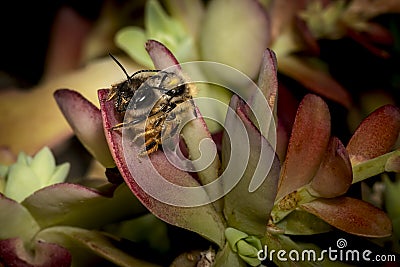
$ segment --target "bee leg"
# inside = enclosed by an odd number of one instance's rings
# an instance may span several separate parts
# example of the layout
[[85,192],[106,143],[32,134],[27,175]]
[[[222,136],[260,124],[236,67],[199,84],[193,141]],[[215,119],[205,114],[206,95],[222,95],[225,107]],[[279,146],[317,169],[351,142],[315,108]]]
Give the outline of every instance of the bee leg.
[[155,134],[156,133],[160,131],[161,126],[156,127],[158,128],[152,128],[148,130],[144,131],[141,132],[136,134],[136,135],[132,141],[133,143],[137,141],[137,139],[144,136],[146,139],[150,140],[150,138],[153,138]]
[[127,126],[126,125],[125,123],[119,123],[115,125],[110,129],[113,130],[118,130]]
[[107,97],[106,101],[109,101],[113,99],[117,94],[116,90],[110,90],[110,91]]
[[145,149],[148,155],[149,154],[150,154],[158,150],[159,142],[156,140],[151,141],[148,145],[147,145]]
[[166,113],[169,113],[178,105],[174,102],[170,102],[166,107],[165,110],[162,110]]
[[132,141],[134,144],[136,142],[138,138],[145,136],[146,136],[147,132],[141,132],[137,134],[136,134],[133,140]]
[[139,155],[140,156],[142,157],[146,155],[146,154],[149,155],[157,151],[160,143],[162,142],[157,138],[153,139],[151,139],[147,140],[145,145],[146,145],[144,149],[143,148]]
[[114,130],[117,130],[121,128],[127,128],[132,127],[139,123],[143,121],[143,118],[141,117],[138,118],[129,122],[125,122],[119,123],[115,125],[110,129]]

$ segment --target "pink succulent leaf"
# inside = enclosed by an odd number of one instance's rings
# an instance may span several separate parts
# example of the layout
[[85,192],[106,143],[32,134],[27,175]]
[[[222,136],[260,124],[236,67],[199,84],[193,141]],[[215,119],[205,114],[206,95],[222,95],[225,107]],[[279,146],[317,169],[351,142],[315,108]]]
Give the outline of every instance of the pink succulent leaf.
[[0,194],[0,220],[1,224],[0,231],[0,240],[9,238],[18,237],[25,241],[31,240],[34,236],[40,229],[38,224],[33,217],[26,208],[19,203]]
[[[196,159],[202,155],[199,149],[201,141],[207,139],[211,140],[211,135],[201,114],[198,108],[195,109],[197,119],[189,122],[182,130],[181,134],[186,144],[191,158]],[[156,69],[164,69],[172,66],[176,66],[176,71],[180,72],[181,67],[172,52],[161,43],[154,40],[149,40],[146,44],[146,49],[155,65]],[[218,178],[218,172],[220,165],[220,161],[217,154],[213,162],[205,169],[197,172],[199,180],[202,184],[206,184],[215,180]],[[193,83],[191,86],[195,86]]]
[[[261,91],[262,95],[253,94],[249,102],[249,105],[256,114],[263,114],[263,116],[258,116],[257,120],[262,120],[255,123],[263,135],[270,141],[275,140],[276,132],[277,130],[275,126],[277,121],[277,109],[278,105],[277,103],[278,97],[277,64],[276,56],[274,52],[270,49],[266,49],[263,55],[263,59],[258,79],[258,86]],[[248,115],[254,123],[256,120],[251,114]],[[268,103],[269,110],[265,113],[266,103]],[[263,95],[265,99],[262,97]],[[272,144],[273,146],[276,144]]]
[[[68,226],[57,226],[45,229],[38,234],[37,238],[49,242],[60,244],[69,250],[72,255],[72,266],[91,266],[96,258],[100,257],[109,261],[117,266],[130,266],[153,267],[158,267],[158,265],[140,260],[135,258],[119,249],[113,242],[118,241],[118,238],[110,235],[105,235],[101,232]],[[84,252],[84,257],[78,257],[83,254]]]
[[34,244],[34,253],[31,251],[27,251],[23,240],[19,238],[13,238],[11,239],[0,240],[0,263],[6,266],[35,267],[69,267],[71,264],[71,255],[68,250],[56,244],[37,241]]
[[[223,141],[222,164],[225,172],[229,170],[240,179],[233,189],[224,197],[224,213],[229,225],[250,235],[258,235],[263,236],[266,230],[265,226],[268,220],[275,199],[280,168],[279,161],[273,149],[265,138],[260,133],[247,116],[247,112],[243,102],[239,100],[238,96],[233,96],[228,111],[225,123],[225,129],[230,135],[224,134]],[[252,184],[258,183],[260,178],[262,179],[256,190],[251,192]],[[247,159],[245,150],[249,152]],[[243,166],[240,162],[244,162]],[[244,129],[239,129],[244,126]]]
[[113,191],[104,193],[100,192],[96,190],[75,184],[62,183],[50,186],[37,191],[22,202],[22,204],[36,220],[42,229],[56,225],[66,225],[87,228],[97,228],[106,224],[124,219],[130,217],[145,213],[146,209],[141,204],[131,193],[125,185],[121,185]]
[[353,165],[357,164],[362,162],[382,155],[390,151],[393,147],[399,135],[400,127],[400,111],[398,107],[391,105],[386,105],[377,109],[366,118],[360,124],[347,145],[347,150]]
[[287,56],[279,58],[279,66],[280,72],[293,78],[315,93],[332,100],[342,105],[347,108],[351,108],[352,102],[351,98],[348,92],[339,84],[328,74],[318,68],[312,66],[307,62],[295,56]]
[[167,48],[161,43],[155,40],[148,40],[145,45],[145,47],[151,58],[153,62],[156,69],[160,69],[161,70],[175,65],[179,65],[178,61],[169,49]]
[[331,128],[330,121],[330,113],[327,105],[320,97],[310,94],[305,96],[299,106],[296,116],[288,146],[286,158],[282,170],[278,188],[277,199],[281,198],[301,187],[309,183],[316,173],[325,154],[329,141]]
[[[217,213],[211,204],[197,207],[186,208],[170,205],[160,201],[145,192],[139,185],[133,176],[148,177],[150,184],[152,178],[150,174],[155,172],[166,180],[174,184],[187,187],[199,186],[199,184],[191,175],[176,168],[167,160],[165,156],[160,150],[154,153],[150,156],[152,166],[144,165],[139,157],[140,148],[134,145],[131,146],[129,151],[124,151],[122,144],[122,137],[121,133],[111,128],[119,122],[119,114],[116,113],[113,103],[107,100],[108,90],[98,90],[99,97],[103,119],[104,129],[111,152],[119,170],[125,181],[130,189],[143,204],[147,208],[156,216],[170,224],[193,231],[214,242],[220,246],[222,246],[224,239],[223,233],[224,225]],[[159,194],[169,194],[164,188],[155,188]],[[131,168],[135,170],[134,174],[129,170],[127,162],[130,164]]]
[[277,67],[277,61],[275,53],[271,49],[266,49],[263,55],[263,59],[258,79],[258,85],[261,90],[266,98],[271,110],[274,110],[274,115],[276,120],[277,113],[276,115],[277,110],[278,92]]
[[357,199],[346,197],[337,197],[339,198],[325,199],[321,198],[308,203],[302,204],[300,207],[304,210],[315,215],[331,225],[341,230],[351,234],[367,237],[389,237],[392,233],[392,224],[390,219],[385,212],[366,202]]
[[320,197],[329,198],[339,196],[345,194],[353,181],[352,173],[352,168],[348,154],[344,146],[338,138],[332,136],[327,150],[319,168],[310,185],[312,190]]
[[101,113],[100,110],[85,98],[78,92],[67,89],[60,89],[53,93],[58,105],[66,119],[72,128],[77,137],[86,148],[93,156],[95,158],[106,167],[114,167],[115,164],[109,151],[103,130]]

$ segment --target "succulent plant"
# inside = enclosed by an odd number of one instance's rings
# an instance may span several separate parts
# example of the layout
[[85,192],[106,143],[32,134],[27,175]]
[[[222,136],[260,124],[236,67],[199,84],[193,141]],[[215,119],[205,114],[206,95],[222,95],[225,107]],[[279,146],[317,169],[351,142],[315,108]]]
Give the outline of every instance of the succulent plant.
[[[177,103],[163,108],[166,123],[172,124],[172,138],[165,136],[165,126],[147,132],[159,131],[162,137],[153,151],[140,146],[140,136],[130,126],[150,120],[132,105],[120,113],[110,94],[110,86],[121,80],[123,74],[111,59],[97,61],[60,79],[46,81],[31,92],[6,91],[0,109],[12,111],[0,121],[8,129],[35,128],[30,139],[25,136],[28,131],[3,132],[0,162],[12,162],[16,151],[27,149],[16,158],[14,164],[0,165],[0,266],[85,266],[97,264],[125,266],[264,266],[273,261],[277,266],[344,265],[350,262],[333,261],[326,257],[310,263],[298,259],[282,260],[278,251],[312,251],[323,254],[321,243],[304,242],[308,238],[331,233],[367,243],[390,240],[394,257],[400,250],[398,243],[400,237],[398,201],[400,162],[399,138],[400,110],[394,104],[371,105],[363,97],[359,105],[366,105],[369,113],[355,129],[348,141],[336,136],[334,126],[342,127],[332,115],[332,105],[355,111],[350,94],[327,70],[319,56],[321,40],[350,37],[378,57],[389,58],[389,53],[379,45],[393,41],[387,29],[372,20],[383,14],[400,11],[398,1],[387,0],[376,3],[362,0],[342,1],[284,1],[226,0],[198,1],[166,0],[161,3],[151,0],[145,3],[144,28],[135,25],[122,28],[115,37],[116,45],[136,62],[120,55],[116,56],[129,74],[141,68],[136,63],[152,69],[155,78],[167,72],[181,78],[184,86],[193,86],[193,110]],[[72,132],[102,168],[108,180],[98,179],[86,184],[85,178],[66,182],[69,164],[56,165],[50,149],[46,147],[30,157],[44,145],[52,147],[66,139]],[[384,198],[380,209],[354,193],[360,184],[381,178]],[[313,93],[297,92],[298,103],[278,79],[278,72],[298,82]],[[149,78],[134,89],[145,91],[144,100],[153,89],[165,93],[162,97],[177,96],[163,88],[151,88]],[[187,121],[180,116],[188,110],[192,117]],[[58,107],[69,126],[54,111]],[[20,119],[30,113],[33,120]]]
[[[387,168],[397,157],[397,151],[390,152],[398,134],[400,125],[400,114],[398,108],[391,106],[382,107],[365,119],[346,147],[337,137],[331,136],[329,108],[320,97],[310,94],[303,99],[299,106],[286,152],[281,164],[269,141],[273,142],[269,128],[259,121],[257,128],[248,105],[235,95],[231,101],[224,127],[225,131],[231,129],[229,139],[225,133],[220,146],[221,163],[218,155],[207,168],[197,172],[196,179],[190,174],[173,166],[162,151],[153,152],[147,160],[138,156],[140,150],[137,146],[124,144],[124,134],[112,128],[121,121],[121,116],[116,110],[113,102],[108,100],[108,89],[99,90],[100,111],[73,90],[63,89],[56,92],[55,96],[63,112],[74,129],[87,129],[79,135],[91,137],[81,139],[94,156],[110,153],[124,181],[140,202],[154,215],[169,224],[197,233],[215,246],[215,266],[258,266],[261,262],[257,253],[265,245],[272,249],[289,248],[302,248],[304,244],[291,241],[290,235],[308,235],[330,231],[336,228],[348,233],[365,237],[386,237],[392,234],[392,222],[384,212],[364,201],[345,195],[351,184],[391,169]],[[189,187],[204,190],[202,186],[214,181],[226,170],[235,166],[232,170],[240,170],[237,154],[230,151],[245,151],[247,147],[249,157],[239,181],[230,191],[224,193],[215,201],[207,201],[200,205],[192,205],[195,194],[190,197],[184,188]],[[277,89],[275,54],[268,49],[264,54],[259,84],[262,93],[271,112],[270,119],[276,117]],[[202,118],[200,111],[196,109],[197,119],[186,125],[182,131],[183,139],[192,158],[196,158],[200,141],[211,137]],[[171,52],[159,42],[149,40],[145,46],[157,69],[164,69],[179,64]],[[171,194],[174,204],[165,203],[164,191],[174,190],[157,184],[159,175],[170,182],[183,187],[179,196]],[[250,190],[260,166],[266,165],[264,160],[272,160],[270,171],[260,170],[265,175],[256,189]],[[95,119],[97,127],[82,127],[99,116],[102,120]],[[105,139],[109,147],[97,145],[93,140]],[[150,182],[150,188],[143,186],[140,175]],[[234,142],[244,134],[249,142]],[[257,113],[257,102],[250,101],[253,111]],[[368,164],[372,166],[367,173],[360,164]],[[205,190],[206,195],[213,199],[215,192]],[[278,150],[285,150],[278,147],[284,144],[277,141]],[[244,125],[244,132],[240,133],[240,125]],[[278,130],[277,138],[284,134]],[[104,131],[97,131],[98,127],[103,127]]]

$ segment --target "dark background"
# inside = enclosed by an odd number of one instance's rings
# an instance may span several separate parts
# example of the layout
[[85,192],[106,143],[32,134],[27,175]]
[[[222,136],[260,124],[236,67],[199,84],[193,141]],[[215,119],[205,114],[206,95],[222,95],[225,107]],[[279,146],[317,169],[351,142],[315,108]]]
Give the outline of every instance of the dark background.
[[95,21],[99,15],[103,2],[102,0],[87,0],[83,1],[75,0],[46,0],[40,1],[18,0],[16,1],[1,1],[0,8],[1,58],[0,59],[0,72],[2,83],[0,87],[4,87],[9,83],[15,83],[21,87],[28,87],[38,82],[42,75],[45,62],[45,58],[52,26],[58,11],[62,6],[68,6],[74,9],[83,17],[90,21]]

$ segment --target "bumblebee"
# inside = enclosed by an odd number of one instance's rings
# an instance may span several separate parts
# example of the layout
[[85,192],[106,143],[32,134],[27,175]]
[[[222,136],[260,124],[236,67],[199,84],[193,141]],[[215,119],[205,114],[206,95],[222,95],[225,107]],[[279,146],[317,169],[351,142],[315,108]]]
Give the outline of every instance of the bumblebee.
[[133,132],[133,143],[144,137],[144,143],[141,149],[140,156],[148,155],[158,150],[162,143],[162,139],[171,137],[176,133],[183,118],[188,115],[196,117],[195,108],[193,98],[196,92],[195,86],[187,82],[182,73],[176,73],[172,71],[148,70],[140,70],[129,76],[121,64],[111,55],[110,55],[125,73],[127,79],[120,83],[111,86],[107,101],[114,101],[115,110],[126,115],[124,122],[116,125],[111,129],[116,130],[123,128],[130,128]]

